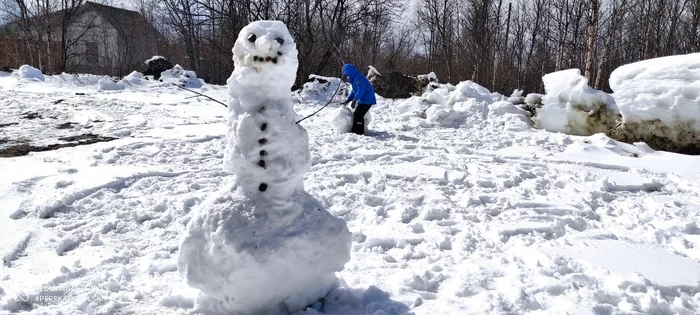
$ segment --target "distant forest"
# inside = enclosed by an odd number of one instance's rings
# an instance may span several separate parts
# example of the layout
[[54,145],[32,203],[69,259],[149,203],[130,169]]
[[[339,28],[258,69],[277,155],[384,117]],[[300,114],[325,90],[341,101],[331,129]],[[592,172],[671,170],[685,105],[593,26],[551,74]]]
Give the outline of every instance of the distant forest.
[[[700,51],[700,0],[415,0],[411,1],[385,0],[135,0],[118,4],[139,11],[167,37],[167,43],[161,54],[191,70],[210,83],[224,84],[233,69],[231,49],[240,29],[253,20],[274,19],[285,22],[295,38],[299,54],[299,79],[301,83],[311,74],[339,76],[342,63],[350,62],[365,70],[370,64],[382,72],[397,71],[410,74],[436,73],[440,81],[455,83],[465,80],[472,80],[494,91],[509,94],[516,88],[529,92],[543,92],[542,77],[546,73],[577,67],[589,80],[589,84],[595,88],[609,91],[607,80],[612,70],[624,64],[650,58]],[[0,0],[0,12],[6,21],[36,15],[30,8],[43,6],[54,10],[79,5],[84,1],[64,0],[36,0],[35,4],[27,0]]]

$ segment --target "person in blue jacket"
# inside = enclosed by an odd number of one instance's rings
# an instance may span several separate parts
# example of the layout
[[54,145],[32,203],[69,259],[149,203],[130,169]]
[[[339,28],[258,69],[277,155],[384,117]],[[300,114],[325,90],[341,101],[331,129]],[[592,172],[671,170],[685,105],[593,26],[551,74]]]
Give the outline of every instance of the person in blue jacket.
[[355,109],[353,113],[353,119],[352,132],[360,135],[364,135],[365,125],[364,117],[372,105],[376,104],[375,92],[372,85],[366,77],[352,64],[345,64],[342,68],[343,75],[347,77],[352,86],[352,91],[349,95],[347,100],[342,104],[344,105],[354,100],[356,101],[357,105],[350,105]]

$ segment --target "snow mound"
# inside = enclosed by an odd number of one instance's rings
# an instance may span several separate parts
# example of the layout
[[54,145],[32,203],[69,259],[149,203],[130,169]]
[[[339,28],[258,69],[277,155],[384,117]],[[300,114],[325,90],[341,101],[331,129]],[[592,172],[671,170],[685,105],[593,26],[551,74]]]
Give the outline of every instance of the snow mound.
[[20,80],[29,81],[45,81],[45,77],[41,71],[31,66],[27,65],[23,65],[19,68],[18,72]]
[[459,83],[455,88],[454,92],[450,96],[448,100],[448,105],[453,106],[455,103],[465,101],[471,99],[481,102],[490,104],[497,100],[497,99],[489,90],[482,86],[472,81],[468,80]]
[[336,283],[335,272],[339,272],[350,258],[349,248],[351,244],[351,238],[344,221],[325,211],[321,205],[307,194],[300,191],[294,194],[289,202],[283,205],[273,204],[264,200],[248,198],[229,187],[227,192],[214,196],[203,203],[189,225],[186,237],[180,247],[178,268],[189,284],[215,299],[210,307],[220,312],[230,312],[261,313],[274,310],[280,305],[289,310],[299,310],[324,296]]
[[296,45],[285,24],[279,21],[255,21],[241,30],[233,48],[234,70],[228,81],[229,109],[227,140],[224,155],[224,168],[235,175],[235,181],[207,199],[195,211],[180,246],[178,269],[189,285],[202,291],[204,295],[200,300],[201,306],[219,313],[244,313],[293,312],[304,308],[326,295],[338,283],[334,272],[339,272],[350,259],[351,235],[344,220],[326,211],[321,204],[304,190],[304,175],[311,167],[308,134],[302,126],[295,123],[300,117],[293,111],[290,89],[294,82],[298,65]]
[[141,85],[143,82],[144,78],[143,74],[137,71],[133,71],[133,72],[126,76],[121,80],[122,83],[126,83],[130,85]]
[[[345,82],[338,78],[315,75],[310,75],[308,81],[304,84],[302,88],[294,92],[292,97],[296,103],[323,105],[330,101],[335,102],[342,102],[346,100],[350,90],[350,84]],[[330,100],[332,96],[334,100]]]
[[624,123],[616,132],[617,136],[625,141],[645,141],[654,149],[682,152],[700,152],[700,92],[700,53],[664,57],[646,60],[621,66],[611,73],[610,84],[616,102],[624,119]]
[[536,111],[536,115],[532,119],[536,126],[549,131],[581,136],[586,136],[598,133],[609,133],[616,125],[620,119],[620,115],[614,99],[607,93],[589,88],[587,79],[581,75],[579,69],[570,69],[548,74],[543,77],[546,93],[542,100],[543,106]]
[[528,105],[533,106],[541,107],[541,106],[543,102],[544,95],[543,94],[533,93],[529,93],[525,98],[524,103]]
[[524,91],[522,90],[517,89],[515,90],[514,90],[510,97],[507,98],[507,101],[517,105],[525,103],[525,97],[522,96],[522,95]]
[[419,97],[413,97],[399,104],[396,108],[404,120],[417,116],[443,127],[452,128],[458,128],[466,124],[479,124],[483,123],[504,125],[507,130],[521,130],[530,128],[527,112],[514,106],[511,102],[505,101],[505,97],[498,93],[493,93],[484,87],[471,81],[464,81],[455,86],[451,84],[433,84],[434,88]]
[[116,91],[123,90],[125,89],[125,85],[121,82],[116,82],[111,78],[108,76],[103,76],[98,82],[98,91]]
[[187,88],[200,88],[205,84],[202,80],[198,78],[195,72],[193,71],[186,70],[178,64],[171,69],[163,71],[158,81],[169,84],[175,84]]
[[103,76],[97,83],[98,91],[119,91],[124,90],[128,87],[133,88],[141,85],[144,83],[143,78],[143,74],[134,70],[133,72],[126,76],[122,79],[116,82],[108,76]]
[[445,127],[457,128],[462,125],[465,121],[467,116],[466,112],[454,110],[454,109],[445,105],[436,104],[436,105],[429,107],[425,112],[427,120],[437,123],[442,126]]

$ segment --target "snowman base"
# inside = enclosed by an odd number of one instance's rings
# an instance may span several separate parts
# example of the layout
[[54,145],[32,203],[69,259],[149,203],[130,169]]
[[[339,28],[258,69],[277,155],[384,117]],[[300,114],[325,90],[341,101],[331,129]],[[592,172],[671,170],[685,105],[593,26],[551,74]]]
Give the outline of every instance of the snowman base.
[[[338,108],[335,113],[331,122],[332,123],[332,127],[335,132],[340,134],[345,133],[350,133],[352,130],[353,120],[354,122],[353,111],[349,107],[343,106]],[[365,122],[364,129],[364,133],[367,134],[369,130],[369,125],[371,121],[371,115],[368,111],[364,117]]]
[[223,190],[203,203],[188,225],[186,235],[180,245],[178,269],[185,277],[189,285],[202,291],[206,297],[202,301],[210,311],[225,313],[259,313],[279,311],[291,312],[303,309],[324,297],[338,281],[334,273],[342,270],[344,265],[350,258],[349,249],[352,239],[344,220],[329,213],[311,196],[303,191],[296,192],[286,204],[276,204],[244,197],[240,189],[229,188],[228,192]]

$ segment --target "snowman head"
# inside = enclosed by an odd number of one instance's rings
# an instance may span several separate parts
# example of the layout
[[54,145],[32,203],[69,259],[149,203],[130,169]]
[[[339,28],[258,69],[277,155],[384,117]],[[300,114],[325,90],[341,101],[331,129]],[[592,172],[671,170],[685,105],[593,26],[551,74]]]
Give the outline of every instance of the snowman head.
[[234,66],[239,73],[256,79],[259,83],[268,85],[273,84],[293,85],[298,65],[296,45],[285,24],[280,21],[262,20],[250,23],[241,30],[232,50],[233,54]]

